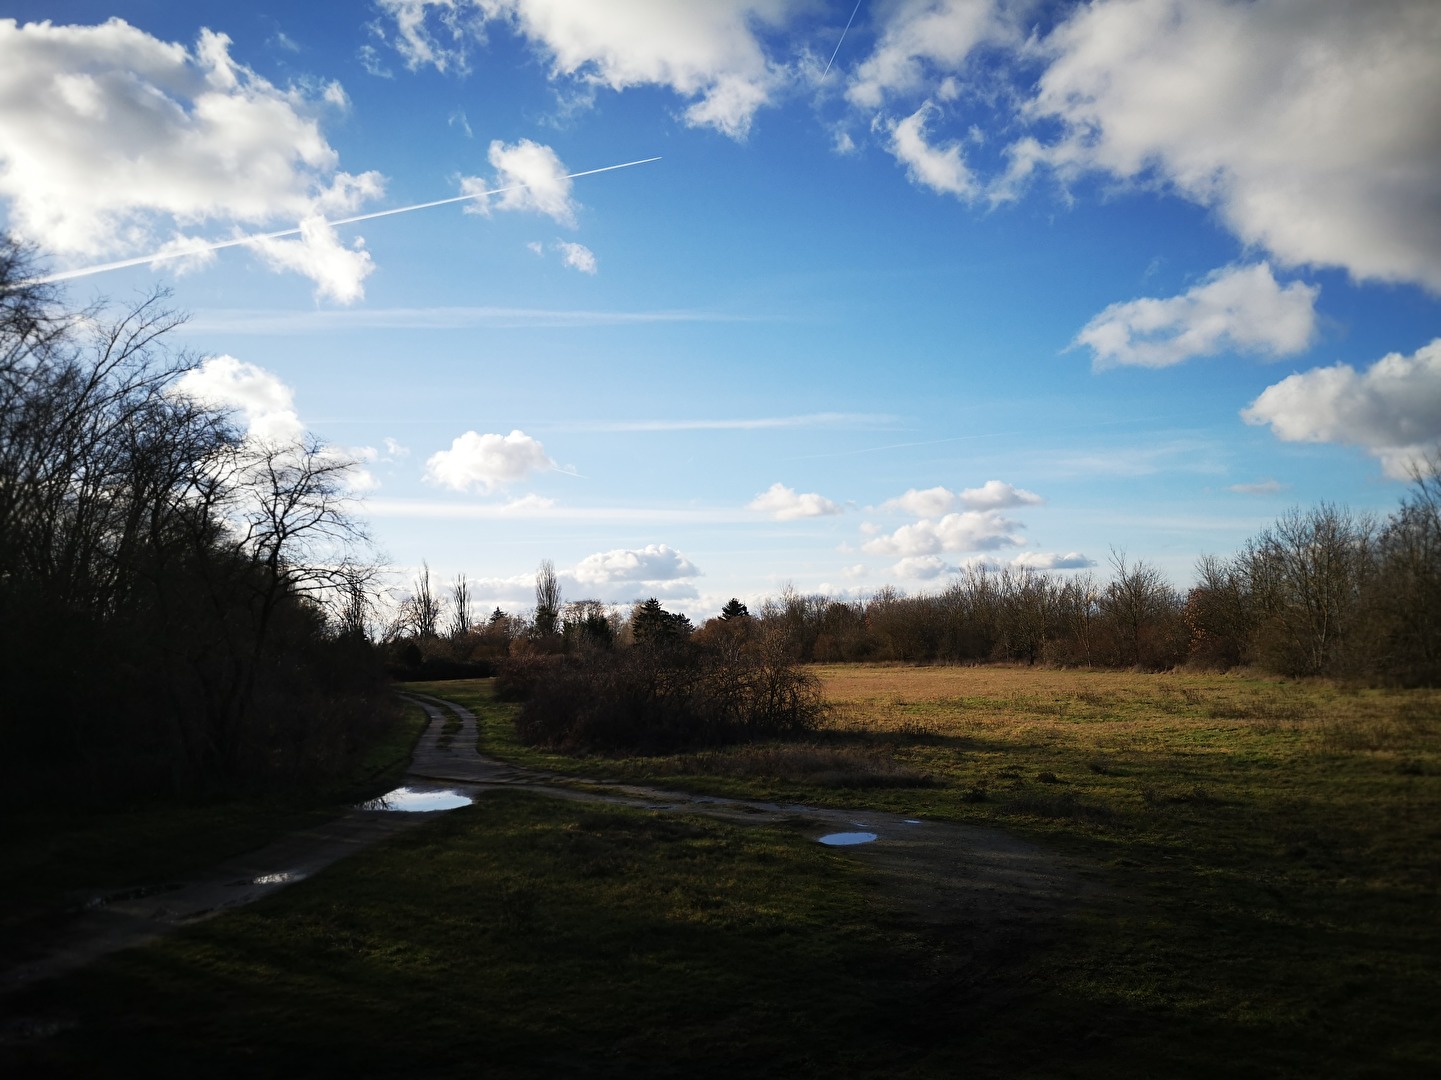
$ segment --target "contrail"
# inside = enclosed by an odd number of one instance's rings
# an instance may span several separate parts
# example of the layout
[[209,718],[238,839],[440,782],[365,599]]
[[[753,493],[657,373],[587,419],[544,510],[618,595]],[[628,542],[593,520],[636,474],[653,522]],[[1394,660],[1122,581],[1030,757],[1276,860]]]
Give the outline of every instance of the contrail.
[[862,0],[858,0],[836,46],[830,59],[827,64],[822,76],[822,81],[825,79],[837,55],[847,33],[861,5]]
[[[300,227],[201,244],[187,249],[163,252],[65,271],[29,280],[23,284],[32,285],[53,283],[129,267],[206,253],[267,240],[296,235],[303,231]],[[331,227],[361,222],[413,211],[478,199],[534,186],[530,184],[514,184],[505,187],[322,222]],[[571,173],[559,179],[572,179],[657,161],[661,158],[657,156],[604,167]]]

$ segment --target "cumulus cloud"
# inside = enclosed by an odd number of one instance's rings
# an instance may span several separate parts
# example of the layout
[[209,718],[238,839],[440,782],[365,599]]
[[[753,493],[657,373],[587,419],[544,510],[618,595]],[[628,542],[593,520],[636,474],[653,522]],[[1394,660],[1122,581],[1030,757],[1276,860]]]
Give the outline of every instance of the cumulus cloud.
[[936,555],[903,557],[891,567],[892,572],[899,577],[908,579],[931,580],[943,574],[955,572],[957,568]]
[[862,550],[869,554],[908,557],[935,555],[942,553],[987,551],[1009,546],[1021,546],[1026,542],[1017,531],[1022,527],[1020,523],[1003,517],[997,510],[952,512],[936,520],[925,520],[902,526],[889,535],[878,536],[862,545]]
[[463,73],[467,70],[467,37],[478,25],[478,21],[466,14],[470,6],[462,0],[376,0],[377,6],[393,22],[393,36],[386,33],[386,28],[380,24],[372,24],[372,30],[392,44],[412,71],[431,66],[443,73],[452,70]]
[[462,177],[460,185],[463,195],[473,195],[499,188],[508,190],[476,200],[467,207],[468,212],[488,214],[493,210],[538,212],[566,225],[574,226],[578,207],[571,195],[573,180],[567,176],[567,169],[551,147],[524,138],[512,145],[494,139],[489,146],[488,159],[497,172],[493,180],[482,177]]
[[268,238],[255,241],[252,245],[264,261],[274,269],[295,271],[316,282],[316,299],[328,297],[347,305],[364,296],[363,281],[374,268],[370,255],[364,249],[364,241],[359,237],[348,247],[340,243],[334,229],[317,215],[302,220],[300,237],[296,240]]
[[1285,441],[1341,444],[1361,447],[1380,460],[1388,477],[1407,478],[1429,448],[1441,441],[1441,338],[1437,338],[1411,355],[1389,354],[1361,372],[1344,363],[1294,374],[1267,388],[1241,414],[1247,424],[1269,425],[1274,435]]
[[995,510],[1026,505],[1040,505],[1045,501],[1040,495],[998,480],[989,480],[980,487],[967,489],[957,493],[942,486],[921,490],[911,488],[904,495],[881,504],[884,510],[901,510],[922,518],[938,517],[962,506],[970,510]]
[[425,474],[426,481],[457,491],[471,491],[488,494],[522,480],[533,472],[555,469],[556,464],[545,451],[541,443],[519,430],[514,430],[508,435],[478,433],[472,430],[454,439],[450,449],[438,451],[427,460]]
[[[320,117],[346,104],[339,86],[279,88],[230,57],[228,37],[203,29],[193,49],[158,39],[116,18],[97,26],[70,26],[0,20],[0,196],[8,200],[10,229],[62,256],[105,257],[152,252],[199,223],[255,227],[350,212],[382,192],[382,178],[374,171],[356,175],[338,170],[338,156],[321,132]],[[325,295],[353,298],[369,266],[367,256],[338,246],[328,229],[313,227],[270,264],[310,275]]]
[[531,43],[550,63],[553,76],[574,81],[584,87],[617,90],[646,85],[664,87],[690,101],[683,118],[692,126],[709,126],[735,138],[745,137],[756,113],[787,82],[786,68],[768,58],[757,31],[782,25],[803,5],[795,0],[708,0],[694,5],[658,0],[610,0],[604,5],[587,0],[379,0],[394,26],[394,42],[410,68],[464,69],[468,43],[479,38],[489,24],[502,23]]
[[[918,517],[927,518],[940,516],[955,508],[959,502],[959,495],[941,485],[927,489],[910,489],[903,495],[882,503],[881,510],[900,510]],[[869,527],[878,531],[879,527],[868,521],[862,525],[863,532]]]
[[245,420],[249,437],[268,443],[281,444],[293,442],[303,437],[305,429],[295,409],[293,390],[271,371],[228,355],[209,358],[199,366],[183,374],[175,386],[177,392],[211,408],[237,412]]
[[1011,561],[1011,565],[1019,569],[1043,571],[1061,569],[1077,569],[1095,567],[1097,563],[1080,552],[1071,552],[1064,554],[1051,553],[1023,552]]
[[954,140],[939,146],[929,141],[928,126],[931,115],[939,110],[929,99],[912,114],[900,120],[883,121],[881,125],[889,134],[887,149],[906,168],[907,176],[913,183],[941,194],[948,194],[968,201],[977,194],[977,183],[963,157],[960,142]]
[[653,583],[673,581],[695,577],[701,572],[679,552],[665,544],[652,544],[640,549],[617,549],[588,556],[577,565],[572,573],[576,581],[586,586],[596,586],[626,583]]
[[1268,263],[1230,267],[1213,272],[1205,281],[1180,295],[1167,298],[1144,298],[1110,305],[1087,324],[1072,344],[1090,348],[1096,369],[1125,365],[1159,368],[1227,350],[1276,358],[1304,351],[1314,338],[1316,322],[1315,303],[1320,288],[1295,281],[1282,287],[1276,280]]
[[968,508],[974,510],[993,510],[1026,505],[1041,505],[1045,501],[1041,496],[1029,491],[998,480],[989,480],[980,487],[963,490],[960,495],[961,502]]
[[843,509],[836,503],[816,493],[798,493],[793,489],[777,482],[764,492],[759,494],[747,505],[747,509],[768,514],[779,521],[841,514]]
[[1266,249],[1284,263],[1341,266],[1358,279],[1417,282],[1441,292],[1441,203],[1435,196],[1435,178],[1441,170],[1441,63],[1441,26],[1433,0],[1376,0],[1362,5],[1343,0],[1101,0],[1079,7],[1042,44],[1050,60],[1028,109],[1032,119],[1062,124],[1064,136],[1046,147],[1032,139],[1012,147],[1021,172],[1040,161],[1070,173],[1093,168],[1123,179],[1158,176],[1181,195],[1215,210],[1238,238]]
[[596,257],[591,250],[582,244],[563,241],[558,241],[556,245],[562,256],[562,260],[565,265],[590,275],[596,274],[598,269]]
[[857,68],[845,93],[848,101],[865,108],[879,108],[888,96],[925,89],[940,73],[942,87],[947,83],[946,74],[960,70],[977,47],[988,42],[1015,40],[1017,33],[1011,10],[1020,5],[999,4],[993,0],[904,0],[881,12],[882,31],[872,52]]
[[[306,429],[294,407],[294,390],[272,371],[227,355],[210,358],[182,375],[175,383],[174,391],[209,408],[233,412],[243,419],[246,425],[245,438],[253,444],[282,449],[299,446],[305,439]],[[340,477],[347,492],[358,494],[380,488],[380,481],[363,465],[378,460],[379,452],[373,447],[337,447],[323,447],[319,456],[330,463],[347,463]]]

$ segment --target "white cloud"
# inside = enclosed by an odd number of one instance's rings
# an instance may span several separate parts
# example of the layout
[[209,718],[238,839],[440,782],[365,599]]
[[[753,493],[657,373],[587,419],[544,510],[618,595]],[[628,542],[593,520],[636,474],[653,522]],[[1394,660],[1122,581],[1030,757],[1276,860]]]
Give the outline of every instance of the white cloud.
[[478,177],[461,177],[461,194],[472,195],[501,188],[508,189],[469,204],[468,212],[489,214],[493,208],[508,211],[531,211],[544,214],[565,225],[575,226],[577,205],[571,197],[573,180],[567,176],[567,169],[551,147],[524,138],[509,146],[498,139],[489,144],[488,159],[497,172],[494,180]]
[[[160,40],[116,18],[97,26],[70,26],[0,20],[0,196],[8,200],[10,228],[61,256],[102,257],[150,252],[197,224],[253,226],[353,211],[382,191],[382,178],[374,171],[358,175],[338,171],[338,156],[320,131],[320,116],[345,104],[338,86],[279,88],[229,56],[230,38],[203,29],[193,49]],[[349,252],[349,286],[337,287],[339,256],[324,244],[334,238],[314,229],[297,243],[315,251],[281,258],[281,264],[312,276],[327,295],[353,295],[362,257]]]
[[1078,552],[1070,552],[1065,554],[1051,553],[1023,552],[1011,561],[1011,566],[1019,569],[1040,571],[1060,569],[1076,569],[1093,567],[1097,565],[1095,561]]
[[593,275],[597,273],[597,261],[593,252],[582,244],[557,240],[556,246],[561,253],[563,264],[587,274]]
[[574,567],[573,576],[580,584],[592,586],[626,583],[655,583],[695,577],[701,572],[680,553],[664,544],[652,544],[640,549],[618,549],[589,555]]
[[747,509],[768,514],[779,521],[840,514],[844,511],[838,504],[816,493],[801,494],[777,481],[764,492],[759,494],[747,505]]
[[1241,415],[1248,424],[1269,424],[1274,435],[1285,441],[1358,445],[1380,459],[1387,475],[1405,479],[1427,449],[1441,440],[1441,337],[1408,356],[1392,352],[1361,372],[1344,363],[1294,374],[1264,390]]
[[488,24],[504,23],[533,44],[550,62],[553,77],[573,80],[585,87],[616,90],[645,85],[665,87],[691,102],[683,117],[692,126],[709,126],[738,139],[745,136],[758,109],[769,102],[787,81],[787,69],[768,58],[756,31],[782,25],[794,11],[806,6],[797,0],[712,0],[688,5],[667,0],[611,0],[601,5],[589,0],[379,0],[395,24],[395,44],[411,68],[465,69],[468,41],[479,38]]
[[922,490],[910,489],[904,495],[881,504],[883,510],[901,510],[921,518],[938,517],[962,506],[970,510],[995,510],[1025,505],[1040,505],[1045,501],[1039,495],[998,480],[989,480],[980,487],[965,489],[958,494],[942,486]]
[[1269,479],[1252,483],[1239,483],[1228,486],[1228,490],[1241,494],[1264,495],[1278,494],[1289,486],[1274,479]]
[[[246,423],[245,437],[252,443],[274,448],[298,447],[306,437],[306,429],[295,409],[293,389],[272,371],[227,355],[209,358],[197,367],[186,372],[175,382],[174,391],[209,408],[236,412]],[[320,457],[330,463],[349,463],[340,476],[346,492],[359,494],[380,488],[380,480],[363,465],[378,460],[380,454],[374,447],[322,447]]]
[[1041,496],[1029,491],[998,480],[989,480],[980,487],[963,490],[960,495],[961,502],[968,508],[974,510],[994,510],[1025,505],[1041,505],[1045,501]]
[[962,155],[960,141],[952,141],[942,145],[933,145],[928,138],[928,124],[932,114],[940,111],[929,99],[915,112],[901,120],[882,121],[882,125],[890,136],[887,148],[897,160],[906,166],[907,176],[913,183],[941,194],[949,194],[963,200],[970,200],[977,193],[977,184]]
[[410,448],[405,446],[395,439],[391,437],[385,437],[383,443],[387,457],[392,460],[398,460],[409,456],[410,452]]
[[438,451],[427,460],[425,478],[429,482],[458,491],[475,491],[485,495],[521,480],[533,472],[556,469],[555,462],[547,455],[541,443],[519,430],[514,430],[508,435],[480,434],[472,430],[454,439],[449,450]]
[[499,508],[502,513],[522,517],[530,516],[536,513],[551,510],[557,506],[557,500],[534,493],[529,493],[525,495],[508,501]]
[[889,535],[876,537],[863,545],[862,550],[869,554],[909,557],[958,552],[988,551],[1007,546],[1020,546],[1026,542],[1016,531],[1022,527],[1019,522],[1007,519],[995,510],[952,512],[936,520],[925,520],[902,526]]
[[901,559],[891,567],[892,572],[902,578],[926,580],[933,579],[943,574],[955,572],[956,568],[935,554],[925,556],[912,556]]
[[1145,298],[1113,304],[1092,319],[1076,337],[1074,344],[1090,347],[1096,369],[1125,365],[1159,368],[1227,350],[1279,358],[1305,350],[1315,336],[1315,301],[1320,289],[1297,281],[1281,287],[1266,262],[1249,266],[1228,267],[1214,272],[1201,284],[1180,295],[1163,299]]
[[245,419],[249,438],[273,444],[291,443],[301,438],[306,431],[295,409],[293,390],[271,371],[228,355],[209,358],[199,366],[186,372],[175,384],[176,391],[210,408],[236,411]]
[[[395,37],[392,43],[411,71],[431,65],[442,73],[453,69],[463,74],[467,69],[466,37],[473,24],[464,15],[470,5],[463,0],[376,0],[377,6],[393,20]],[[384,39],[383,29],[376,23],[371,27]]]
[[[992,0],[904,0],[880,12],[883,28],[873,52],[858,66],[845,95],[851,103],[866,108],[880,108],[888,95],[916,92],[927,87],[937,74],[958,71],[976,48],[986,42],[1015,39],[1016,31],[1007,9],[1021,5],[1001,5]],[[938,96],[955,97],[955,79],[942,77]]]
[[[938,517],[954,509],[959,504],[959,495],[941,485],[923,490],[911,489],[901,496],[884,502],[881,506],[881,510],[901,510],[914,516],[924,518]],[[873,527],[874,523],[865,523]]]
[[1019,172],[1044,161],[1069,174],[1092,168],[1123,178],[1159,177],[1185,197],[1215,210],[1242,241],[1263,247],[1284,263],[1341,266],[1360,279],[1418,282],[1441,292],[1441,202],[1436,199],[1436,176],[1441,173],[1441,23],[1433,0],[1256,0],[1103,0],[1080,7],[1042,43],[1051,60],[1029,109],[1032,119],[1058,121],[1066,133],[1052,146],[1025,139],[1012,146]]
[[298,240],[270,238],[256,240],[252,245],[264,261],[276,270],[293,270],[316,282],[316,299],[329,297],[343,304],[353,303],[364,296],[363,281],[375,268],[370,256],[363,248],[363,239],[357,237],[349,248],[341,244],[333,228],[317,215],[300,221],[301,234]]

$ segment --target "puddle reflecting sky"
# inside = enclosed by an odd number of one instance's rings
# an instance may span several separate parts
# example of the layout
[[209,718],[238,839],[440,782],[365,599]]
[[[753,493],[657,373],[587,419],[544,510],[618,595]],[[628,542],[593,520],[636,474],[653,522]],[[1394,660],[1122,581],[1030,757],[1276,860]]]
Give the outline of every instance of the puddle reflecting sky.
[[844,846],[868,843],[877,840],[877,834],[870,832],[841,832],[824,835],[818,839],[820,843],[830,846]]
[[378,798],[361,803],[358,808],[364,810],[398,811],[405,812],[427,812],[453,809],[472,804],[473,800],[470,796],[453,789],[426,790],[407,787],[400,787]]

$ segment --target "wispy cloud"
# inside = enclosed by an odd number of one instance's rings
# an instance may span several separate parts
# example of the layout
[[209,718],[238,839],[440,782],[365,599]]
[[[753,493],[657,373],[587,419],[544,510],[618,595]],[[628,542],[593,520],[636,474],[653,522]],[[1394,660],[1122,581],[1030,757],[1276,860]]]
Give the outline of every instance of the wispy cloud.
[[1270,495],[1279,493],[1289,486],[1274,479],[1270,479],[1251,483],[1239,483],[1228,486],[1228,490],[1235,493],[1257,495]]
[[565,506],[548,500],[527,496],[504,503],[487,503],[390,498],[366,500],[365,511],[368,517],[420,520],[481,520],[518,519],[556,522],[686,524],[755,524],[755,514],[736,508],[702,508]]
[[598,432],[652,432],[710,430],[751,430],[820,427],[859,427],[895,424],[899,418],[888,414],[872,414],[825,412],[779,417],[653,420],[645,420],[567,424],[567,429]]
[[488,307],[379,308],[373,309],[289,311],[264,309],[229,309],[197,314],[184,327],[190,332],[273,334],[315,333],[368,329],[462,329],[480,326],[500,328],[590,327],[655,323],[725,323],[759,321],[747,316],[702,311],[621,311]]

